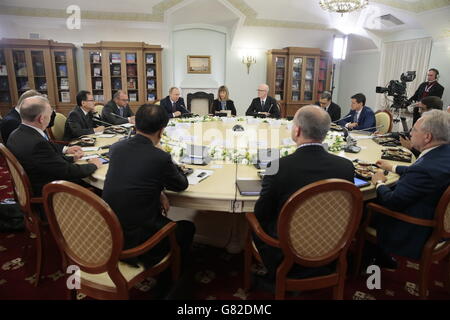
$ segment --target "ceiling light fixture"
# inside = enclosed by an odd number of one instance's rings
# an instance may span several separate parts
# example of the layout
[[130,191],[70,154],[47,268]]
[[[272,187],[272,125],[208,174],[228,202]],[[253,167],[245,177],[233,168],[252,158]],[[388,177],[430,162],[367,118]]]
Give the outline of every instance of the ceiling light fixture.
[[350,12],[364,8],[368,4],[368,0],[320,0],[318,4],[322,7],[321,8],[327,11],[344,14]]

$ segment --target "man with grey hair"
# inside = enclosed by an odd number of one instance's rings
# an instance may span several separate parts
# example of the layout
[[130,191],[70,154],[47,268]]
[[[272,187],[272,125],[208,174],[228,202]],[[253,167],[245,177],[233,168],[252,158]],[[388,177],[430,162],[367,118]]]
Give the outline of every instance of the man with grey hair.
[[[272,237],[277,238],[277,221],[280,210],[289,197],[301,188],[311,183],[324,179],[339,178],[354,183],[354,167],[351,161],[327,152],[322,144],[330,127],[330,118],[327,112],[317,106],[309,105],[301,108],[296,112],[293,122],[291,136],[297,145],[297,149],[293,154],[274,161],[269,165],[279,168],[274,174],[264,176],[260,196],[255,205],[255,214],[264,231]],[[267,245],[255,237],[255,243],[268,270],[267,280],[273,280],[278,266],[282,262],[283,255],[281,250]],[[328,272],[332,270],[302,268],[296,271],[299,276],[319,272]]]
[[339,120],[341,116],[341,110],[340,106],[333,102],[332,101],[332,96],[330,92],[326,91],[324,91],[321,95],[318,103],[315,103],[324,109],[326,111],[327,111],[330,116],[332,122]]
[[124,91],[120,90],[113,95],[113,99],[108,102],[104,107],[102,111],[102,115],[101,115],[105,122],[115,125],[130,123],[135,124],[135,118],[131,109],[128,104],[129,99],[127,94]]
[[269,117],[280,118],[280,111],[276,99],[268,95],[269,90],[269,86],[266,84],[260,84],[257,89],[258,97],[253,99],[249,107],[246,112],[246,116],[256,116]]
[[44,185],[55,180],[67,180],[81,183],[80,179],[89,176],[102,165],[99,159],[90,159],[88,164],[84,164],[78,165],[73,162],[77,160],[82,156],[82,152],[72,157],[63,156],[57,148],[49,141],[47,136],[44,131],[47,127],[52,115],[52,109],[46,97],[39,96],[35,96],[25,99],[20,109],[20,114],[22,121],[21,125],[17,129],[13,131],[8,140],[7,146],[21,164],[29,177],[33,190],[34,196],[40,196]]
[[[377,173],[372,177],[372,181],[377,187],[377,202],[382,205],[392,210],[398,211],[415,218],[428,219],[433,219],[436,207],[440,198],[450,184],[450,114],[440,110],[432,110],[422,114],[415,124],[411,132],[411,146],[421,152],[415,163],[409,166],[395,166],[384,160],[376,161],[380,168],[400,174],[400,178],[393,189],[384,184],[386,178],[382,172]],[[403,222],[384,215],[376,216],[377,242],[378,246],[387,254],[391,253],[416,259],[420,258],[422,249],[432,232],[431,228],[419,226]]]
[[189,113],[185,106],[184,100],[180,95],[180,90],[176,87],[171,87],[169,90],[169,95],[167,96],[163,99],[161,99],[160,103],[161,107],[165,109],[170,119],[171,118],[176,118],[184,115]]

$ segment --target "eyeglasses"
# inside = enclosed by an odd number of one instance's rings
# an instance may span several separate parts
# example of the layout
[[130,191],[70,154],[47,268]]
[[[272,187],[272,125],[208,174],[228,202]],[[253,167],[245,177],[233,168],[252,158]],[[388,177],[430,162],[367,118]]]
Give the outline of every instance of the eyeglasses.
[[128,102],[130,100],[128,99],[120,99],[121,101]]
[[258,92],[266,92],[268,90],[257,89]]
[[96,100],[93,99],[89,99],[91,100],[85,100],[88,102],[94,102]]

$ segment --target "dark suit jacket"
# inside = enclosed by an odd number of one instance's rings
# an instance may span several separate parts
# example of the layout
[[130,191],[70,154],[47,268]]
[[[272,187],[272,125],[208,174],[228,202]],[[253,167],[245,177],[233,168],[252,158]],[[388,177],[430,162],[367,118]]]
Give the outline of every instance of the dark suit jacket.
[[[231,110],[231,114],[235,116],[236,116],[236,110],[234,104],[235,103],[231,100],[227,100],[226,103],[226,110]],[[213,103],[213,110],[214,112],[218,112],[222,111],[221,104],[221,102],[217,99],[215,99]]]
[[111,207],[117,215],[122,226],[124,234],[124,248],[128,249],[142,243],[171,220],[161,214],[160,193],[165,188],[174,191],[182,191],[188,187],[187,179],[180,169],[172,163],[171,155],[155,147],[149,139],[138,134],[130,139],[120,141],[112,145],[110,149],[110,162],[104,185],[102,197]]
[[[289,197],[301,188],[309,184],[320,180],[332,178],[344,179],[353,183],[354,169],[352,162],[344,158],[329,153],[321,146],[312,145],[299,148],[296,152],[277,161],[278,165],[278,172],[274,175],[267,175],[263,178],[260,196],[255,205],[255,214],[264,231],[273,237],[277,238],[277,222],[279,213],[282,207]],[[283,255],[281,250],[266,245],[260,241],[255,236],[255,243],[262,257],[265,266],[273,273],[281,262]],[[271,166],[276,165],[276,162],[272,162]]]
[[15,156],[21,164],[29,177],[35,196],[41,195],[42,187],[46,184],[55,180],[74,180],[86,177],[92,174],[98,168],[93,164],[87,164],[79,165],[73,163],[73,158],[64,156],[52,143],[48,141],[34,129],[25,125],[21,124],[9,137],[7,145],[9,149]]
[[[450,183],[450,145],[446,144],[436,148],[427,153],[410,166],[398,166],[395,172],[401,175],[394,189],[383,185],[377,189],[378,202],[389,209],[401,212],[413,217],[424,219],[433,219],[436,207],[440,198]],[[425,243],[431,234],[431,228],[427,227],[417,226],[407,223],[385,216],[377,216],[377,243],[388,252],[412,258],[417,260]]]
[[269,96],[266,97],[265,103],[264,110],[262,109],[261,104],[261,99],[258,97],[253,99],[251,104],[247,110],[246,112],[246,116],[253,116],[257,115],[258,112],[270,112],[270,117],[279,118],[280,116],[280,111],[277,105],[277,100]]
[[6,145],[8,139],[10,135],[21,123],[21,119],[20,115],[16,110],[15,108],[12,108],[9,112],[1,122],[1,134],[3,142]]
[[[116,125],[128,123],[128,120],[119,118],[112,115],[111,114],[113,113],[119,116],[120,116],[120,112],[118,107],[114,101],[115,100],[110,100],[103,108],[101,117],[103,118],[105,122],[110,123],[114,125]],[[124,112],[123,117],[126,118],[130,117],[134,115],[132,111],[128,105],[124,108]]]
[[[418,88],[414,94],[409,100],[410,102],[415,101],[419,101],[424,97],[425,89],[428,83],[429,82],[424,82],[420,84]],[[443,94],[444,90],[444,87],[437,82],[430,88],[430,89],[427,95],[428,96],[436,96],[442,99]]]
[[[164,99],[160,100],[160,105],[164,107],[168,114],[169,118],[173,118],[173,114],[174,112],[172,109],[172,104],[169,96],[166,96]],[[183,114],[189,113],[184,102],[184,99],[180,97],[176,103],[176,111],[178,111],[182,113]]]
[[[358,121],[358,126],[352,129],[355,130],[360,130],[369,128],[373,128],[373,129],[367,131],[370,132],[374,132],[377,130],[374,128],[376,124],[375,115],[371,108],[364,106],[362,110],[361,111]],[[354,116],[357,112],[355,110],[351,110],[346,116],[347,118],[343,119],[338,123],[343,126],[347,123],[353,122]]]
[[79,137],[85,135],[93,134],[94,132],[93,128],[98,126],[93,122],[92,117],[92,113],[88,112],[86,116],[80,106],[76,106],[68,115],[67,120],[65,124],[64,139],[65,141],[69,141]]
[[[341,117],[341,110],[340,106],[333,102],[332,101],[330,105],[328,108],[327,112],[329,113],[331,120],[331,121],[335,121],[340,119]],[[320,103],[318,102],[315,103],[317,104],[315,105],[320,106]]]

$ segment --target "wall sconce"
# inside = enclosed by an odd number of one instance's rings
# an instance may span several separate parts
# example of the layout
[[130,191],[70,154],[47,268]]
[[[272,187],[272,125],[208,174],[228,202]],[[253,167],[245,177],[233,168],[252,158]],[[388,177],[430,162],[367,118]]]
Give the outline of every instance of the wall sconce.
[[243,56],[242,59],[242,63],[246,65],[247,67],[247,72],[249,75],[250,66],[255,63],[256,63],[256,58],[257,57],[248,55],[249,56]]

